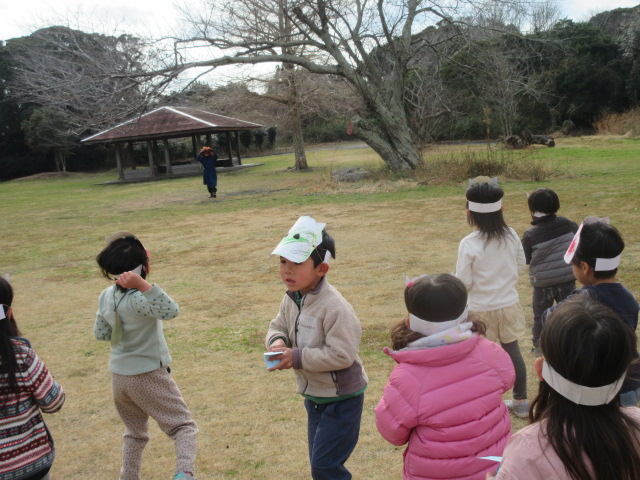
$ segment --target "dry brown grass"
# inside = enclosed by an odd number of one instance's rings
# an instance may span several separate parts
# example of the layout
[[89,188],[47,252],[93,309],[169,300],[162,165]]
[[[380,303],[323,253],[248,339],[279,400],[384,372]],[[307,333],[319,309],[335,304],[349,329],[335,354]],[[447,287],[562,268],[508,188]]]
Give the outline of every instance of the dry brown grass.
[[[166,237],[171,225],[141,225],[137,231],[154,256],[152,279],[164,287],[181,305],[181,315],[165,328],[174,359],[173,373],[199,426],[198,476],[202,479],[308,478],[305,426],[306,418],[301,398],[295,394],[292,372],[266,373],[261,358],[263,336],[283,293],[270,251],[301,212],[327,221],[339,247],[329,278],[352,303],[364,326],[363,349],[373,352],[363,358],[370,378],[360,443],[349,464],[357,478],[401,478],[401,450],[385,442],[375,430],[373,410],[393,364],[381,351],[389,325],[404,314],[402,295],[404,276],[428,272],[448,272],[454,270],[457,242],[468,230],[457,198],[362,205],[326,205],[299,212],[278,209],[182,218],[176,234]],[[58,457],[53,471],[57,479],[117,479],[122,426],[111,403],[107,364],[109,346],[92,340],[92,325],[98,292],[106,285],[98,276],[79,282],[64,275],[64,262],[55,268],[48,264],[12,278],[18,293],[16,309],[23,328],[69,395],[63,411],[46,419],[57,441]],[[146,449],[143,479],[169,478],[173,463],[172,443],[153,424],[151,441]],[[96,243],[78,249],[75,254],[89,259],[100,245]]]
[[[204,199],[204,190],[196,179],[123,187],[76,186],[74,179],[23,182],[4,196],[0,189],[0,208],[6,232],[0,254],[0,271],[10,271],[16,292],[15,311],[24,333],[68,393],[64,410],[46,419],[56,440],[57,458],[52,472],[55,480],[115,480],[119,468],[122,425],[112,405],[108,367],[109,344],[94,341],[92,329],[99,292],[109,284],[99,277],[94,260],[105,235],[121,229],[135,231],[152,253],[151,280],[161,285],[181,306],[180,316],[167,324],[165,330],[174,361],[173,374],[199,426],[198,479],[309,479],[306,440],[306,414],[291,371],[267,373],[262,362],[263,338],[284,291],[271,250],[300,214],[309,214],[327,223],[337,242],[337,256],[328,278],[353,305],[363,325],[362,356],[369,378],[360,441],[348,464],[356,479],[401,479],[403,448],[390,445],[377,434],[373,412],[393,365],[380,349],[387,344],[387,329],[405,314],[402,296],[405,275],[454,271],[459,240],[470,231],[464,216],[463,185],[402,196],[392,193],[415,187],[410,181],[386,181],[338,186],[322,168],[310,176],[282,173],[221,177],[222,191],[217,203]],[[145,480],[169,479],[173,470],[173,445],[152,422],[151,440],[146,450],[143,474]],[[537,184],[506,185],[506,222],[520,233],[529,227],[524,194]],[[587,200],[578,196],[575,182],[557,183],[565,215],[579,219],[588,209]],[[627,267],[639,259],[637,229],[627,236]],[[519,285],[521,301],[530,322],[530,288],[524,272]],[[634,224],[638,208],[611,200],[627,213],[625,228]],[[618,194],[613,187],[608,193],[593,191],[592,203],[602,204]],[[522,339],[522,349],[529,368],[532,363],[529,335]],[[283,203],[275,198],[280,194],[298,188],[301,194]],[[230,209],[248,196],[261,205]],[[529,392],[532,397],[538,384],[530,368]],[[526,422],[512,418],[514,431]],[[631,274],[637,286],[637,267]],[[48,195],[47,189],[65,187]]]
[[610,114],[606,115],[594,122],[594,126],[599,135],[611,135],[636,136],[640,134],[640,108],[635,108],[626,112],[618,114]]

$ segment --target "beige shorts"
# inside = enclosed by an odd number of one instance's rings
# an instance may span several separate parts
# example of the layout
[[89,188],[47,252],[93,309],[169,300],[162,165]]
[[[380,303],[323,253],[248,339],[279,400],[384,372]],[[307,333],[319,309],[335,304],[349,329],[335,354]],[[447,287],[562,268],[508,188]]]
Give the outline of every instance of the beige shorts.
[[469,321],[479,321],[485,324],[486,328],[486,338],[495,342],[499,340],[502,343],[510,343],[519,339],[525,332],[525,318],[523,310],[520,304],[516,304],[500,309],[489,311],[469,311]]

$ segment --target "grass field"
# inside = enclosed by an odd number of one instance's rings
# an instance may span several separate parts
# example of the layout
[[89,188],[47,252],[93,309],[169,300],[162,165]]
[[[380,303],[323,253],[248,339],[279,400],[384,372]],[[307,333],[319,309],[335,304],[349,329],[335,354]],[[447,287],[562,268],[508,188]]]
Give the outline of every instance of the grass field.
[[[0,210],[4,237],[0,246],[0,273],[10,273],[15,292],[14,312],[23,332],[68,393],[63,411],[45,418],[56,441],[57,457],[52,473],[55,480],[117,479],[123,427],[112,405],[108,367],[109,345],[92,339],[98,294],[110,284],[100,276],[94,260],[106,236],[121,229],[137,233],[152,255],[151,280],[162,286],[181,306],[181,315],[164,327],[174,361],[172,372],[199,426],[198,479],[309,479],[306,440],[306,414],[291,371],[267,372],[262,361],[263,337],[285,291],[270,252],[300,214],[309,214],[326,223],[337,242],[337,255],[328,278],[354,306],[363,326],[361,353],[369,378],[360,441],[348,464],[356,479],[401,479],[403,449],[387,444],[376,431],[373,412],[393,364],[382,352],[390,325],[406,315],[402,295],[405,275],[454,271],[459,240],[469,232],[464,210],[464,182],[421,187],[414,181],[379,175],[369,182],[341,185],[332,179],[331,170],[346,166],[380,167],[382,163],[369,148],[343,150],[331,148],[307,153],[312,171],[303,173],[286,170],[294,163],[291,155],[260,158],[261,166],[219,176],[219,197],[211,200],[198,177],[127,185],[97,185],[116,177],[114,172],[12,181],[0,184]],[[558,174],[542,182],[502,180],[506,221],[520,234],[530,226],[525,194],[542,185],[554,189],[561,196],[561,214],[578,222],[587,215],[609,216],[627,241],[618,278],[638,297],[640,292],[639,164],[637,139],[596,137],[559,140],[556,148],[534,150],[536,161],[551,164]],[[153,422],[143,470],[144,480],[170,479],[173,471],[173,445]],[[521,302],[531,322],[531,289],[524,271],[519,284]],[[528,368],[532,366],[529,335],[520,341]],[[529,369],[529,397],[537,391],[536,375]],[[512,418],[514,431],[526,422]],[[455,152],[469,147],[437,147]]]

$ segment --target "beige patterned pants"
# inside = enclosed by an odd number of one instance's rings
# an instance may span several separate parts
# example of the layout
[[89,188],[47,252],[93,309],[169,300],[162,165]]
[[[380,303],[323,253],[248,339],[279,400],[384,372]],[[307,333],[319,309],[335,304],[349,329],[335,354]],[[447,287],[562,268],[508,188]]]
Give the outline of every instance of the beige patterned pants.
[[116,408],[125,425],[125,431],[123,436],[121,480],[140,480],[143,451],[149,439],[148,430],[148,418],[152,417],[158,424],[161,430],[174,441],[176,454],[176,471],[195,472],[196,442],[197,427],[175,381],[171,377],[167,368],[163,367],[151,372],[129,376],[112,373],[112,383],[113,395]]

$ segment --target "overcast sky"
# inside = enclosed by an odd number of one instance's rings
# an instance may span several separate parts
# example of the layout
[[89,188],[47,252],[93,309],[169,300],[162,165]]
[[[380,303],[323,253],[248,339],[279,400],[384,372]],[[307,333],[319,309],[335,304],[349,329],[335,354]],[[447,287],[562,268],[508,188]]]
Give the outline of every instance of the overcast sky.
[[[131,33],[144,34],[150,32],[159,35],[166,33],[175,18],[179,15],[175,8],[176,0],[46,0],[0,0],[0,39],[4,40],[15,37],[28,35],[37,28],[54,24],[70,24],[64,20],[78,18],[77,12],[81,12],[82,22],[91,22],[96,25],[103,25],[105,19],[109,19],[109,25],[121,26],[126,22],[127,28],[123,29]],[[640,0],[559,0],[563,10],[563,16],[578,21],[588,20],[594,13],[620,7],[628,7],[640,4]],[[196,5],[194,0],[180,0],[181,4]]]

